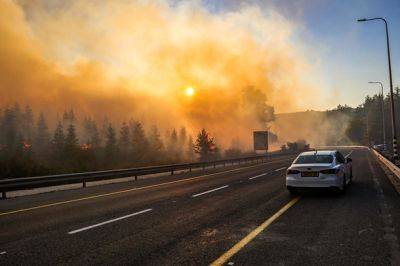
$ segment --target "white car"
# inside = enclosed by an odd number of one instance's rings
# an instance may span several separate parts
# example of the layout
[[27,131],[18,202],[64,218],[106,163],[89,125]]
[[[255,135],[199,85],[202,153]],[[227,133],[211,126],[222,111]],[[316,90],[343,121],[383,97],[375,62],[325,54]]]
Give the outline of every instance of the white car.
[[352,181],[352,158],[346,158],[338,151],[327,151],[310,151],[301,153],[287,170],[286,179],[286,186],[291,194],[297,194],[301,189],[320,188],[335,188],[344,193],[347,185]]

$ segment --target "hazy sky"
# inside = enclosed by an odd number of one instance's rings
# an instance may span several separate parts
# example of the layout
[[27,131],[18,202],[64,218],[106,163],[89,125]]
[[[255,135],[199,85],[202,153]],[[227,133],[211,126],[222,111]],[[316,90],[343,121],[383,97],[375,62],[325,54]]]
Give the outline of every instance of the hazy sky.
[[[41,0],[0,1],[5,7],[1,10],[0,31],[4,29],[2,44],[10,50],[0,61],[4,68],[2,75],[7,80],[6,72],[21,73],[11,68],[12,63],[25,71],[26,84],[24,100],[34,101],[27,96],[36,97],[48,95],[48,91],[40,92],[44,84],[52,88],[50,77],[37,77],[31,63],[23,65],[15,60],[15,56],[34,55],[57,75],[73,75],[80,88],[77,92],[85,94],[92,88],[103,88],[112,97],[116,97],[115,87],[122,87],[130,94],[148,94],[149,100],[155,101],[162,93],[178,101],[173,104],[175,112],[185,102],[179,97],[187,86],[196,87],[198,92],[189,103],[200,111],[212,109],[211,99],[202,102],[197,98],[219,94],[218,100],[227,99],[219,90],[232,96],[240,102],[240,92],[247,86],[253,86],[261,90],[277,113],[299,111],[308,109],[321,110],[335,108],[338,104],[356,106],[363,102],[364,96],[378,92],[379,86],[368,84],[368,81],[382,81],[388,93],[388,72],[384,24],[380,21],[358,23],[358,18],[383,16],[388,20],[391,39],[392,65],[394,86],[400,86],[400,0],[250,0],[246,1],[230,0],[121,0],[117,1],[89,0],[85,1]],[[3,102],[12,102],[21,96],[15,91],[16,79],[8,83],[4,81],[0,83],[9,98]],[[99,77],[125,83],[116,85],[98,81],[98,77],[93,78],[94,84],[86,84],[90,79],[82,69],[97,70]],[[61,109],[73,105],[63,97],[59,100]],[[18,40],[23,49],[30,50],[23,54],[17,51]],[[62,86],[60,80],[56,87],[70,88],[69,83]],[[237,102],[227,101],[227,106],[236,106]],[[81,100],[85,105],[89,102],[82,94]],[[186,107],[178,112],[189,113]],[[219,111],[221,107],[217,101],[215,108]],[[41,83],[35,86],[33,80]],[[101,92],[92,92],[98,96]]]
[[288,19],[296,24],[296,38],[301,39],[301,43],[305,43],[304,51],[316,62],[320,77],[316,77],[327,98],[327,108],[333,107],[340,103],[355,106],[362,102],[366,94],[372,94],[377,91],[377,87],[366,82],[371,81],[382,81],[388,93],[389,85],[384,24],[380,21],[361,23],[356,22],[357,18],[382,16],[388,20],[391,43],[393,82],[395,86],[400,86],[400,0],[282,0],[260,1],[238,1],[226,0],[218,1],[204,0],[203,4],[211,11],[216,13],[232,11],[244,5],[259,5],[263,11],[276,10]]

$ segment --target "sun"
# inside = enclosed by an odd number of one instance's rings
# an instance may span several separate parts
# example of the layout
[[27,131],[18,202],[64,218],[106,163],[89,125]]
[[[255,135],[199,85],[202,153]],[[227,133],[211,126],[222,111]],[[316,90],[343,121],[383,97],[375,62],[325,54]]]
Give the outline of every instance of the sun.
[[195,89],[192,87],[187,87],[185,90],[185,94],[190,97],[194,95],[195,93]]

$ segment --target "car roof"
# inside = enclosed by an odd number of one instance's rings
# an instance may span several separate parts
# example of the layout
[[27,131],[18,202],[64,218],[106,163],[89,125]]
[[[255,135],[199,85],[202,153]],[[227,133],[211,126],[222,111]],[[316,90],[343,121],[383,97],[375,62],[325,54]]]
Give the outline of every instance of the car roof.
[[315,151],[311,151],[303,152],[299,155],[336,155],[334,154],[338,151],[334,150],[319,150]]

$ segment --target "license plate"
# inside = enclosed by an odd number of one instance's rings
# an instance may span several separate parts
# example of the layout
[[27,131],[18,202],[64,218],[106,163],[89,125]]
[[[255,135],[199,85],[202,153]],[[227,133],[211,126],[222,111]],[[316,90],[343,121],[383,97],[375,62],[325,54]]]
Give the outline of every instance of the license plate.
[[319,172],[302,172],[301,175],[303,177],[317,177],[319,176]]

